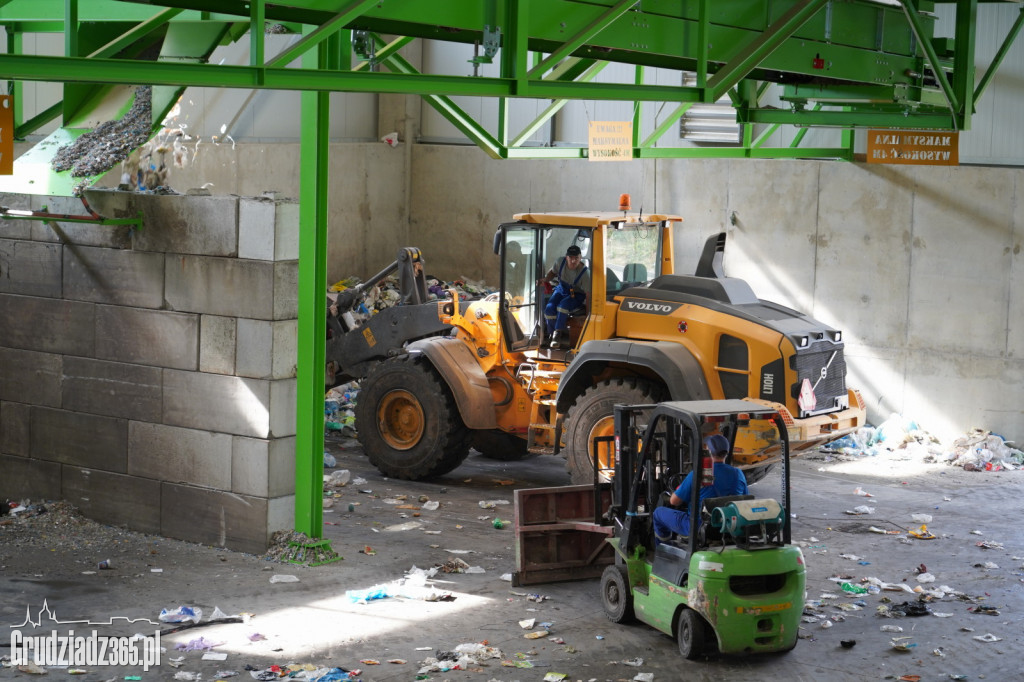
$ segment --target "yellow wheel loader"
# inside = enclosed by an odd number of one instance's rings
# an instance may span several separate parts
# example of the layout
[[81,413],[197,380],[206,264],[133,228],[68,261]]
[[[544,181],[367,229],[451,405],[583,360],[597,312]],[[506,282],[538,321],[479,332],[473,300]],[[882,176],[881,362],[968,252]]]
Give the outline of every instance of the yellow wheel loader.
[[[519,214],[496,230],[493,249],[500,260],[500,291],[481,300],[428,302],[418,249],[402,249],[396,262],[362,285],[341,295],[328,311],[328,383],[356,378],[362,382],[356,409],[356,429],[367,456],[385,475],[408,480],[441,475],[458,467],[472,447],[488,456],[513,461],[537,454],[562,454],[574,483],[592,483],[596,459],[600,478],[613,477],[610,454],[594,450],[594,437],[613,434],[614,404],[652,404],[666,400],[750,399],[775,409],[783,416],[794,452],[832,440],[864,424],[865,406],[858,392],[847,387],[841,332],[785,306],[759,299],[745,281],[724,275],[725,233],[708,239],[694,274],[674,274],[672,236],[680,216],[582,212]],[[545,275],[572,246],[578,246],[590,277],[583,307],[568,319],[568,343],[551,348],[544,315],[551,294],[544,285]],[[753,421],[737,437],[733,456],[751,483],[763,477],[779,457],[775,427]],[[398,269],[404,304],[381,311],[360,324],[348,314],[368,288]]]

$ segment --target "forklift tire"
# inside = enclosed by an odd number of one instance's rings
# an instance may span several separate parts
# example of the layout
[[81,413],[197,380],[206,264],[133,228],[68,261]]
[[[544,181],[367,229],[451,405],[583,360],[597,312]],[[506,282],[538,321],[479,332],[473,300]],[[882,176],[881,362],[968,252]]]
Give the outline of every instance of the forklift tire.
[[470,433],[462,420],[449,387],[425,358],[404,354],[381,363],[362,382],[355,411],[358,439],[371,463],[386,476],[406,480],[417,480],[446,474],[460,465],[468,455]]
[[632,622],[635,618],[633,604],[633,597],[626,566],[621,564],[613,564],[606,567],[602,575],[601,582],[602,603],[606,617],[614,623],[625,623]]
[[701,615],[692,609],[684,607],[677,624],[677,640],[680,653],[684,658],[691,660],[706,656],[712,646],[717,644],[714,633],[709,625]]
[[[565,419],[565,432],[566,466],[573,484],[592,484],[594,479],[594,460],[591,451],[591,441],[596,436],[614,436],[613,414],[616,403],[630,405],[656,403],[662,400],[663,390],[659,385],[645,380],[631,377],[620,377],[599,383],[589,388],[580,395],[569,409]],[[611,476],[601,473],[598,481],[609,481]],[[610,462],[601,461],[601,469],[611,469]]]
[[527,449],[527,443],[526,439],[498,430],[478,430],[473,433],[472,447],[480,453],[485,458],[508,462],[524,460],[536,456]]

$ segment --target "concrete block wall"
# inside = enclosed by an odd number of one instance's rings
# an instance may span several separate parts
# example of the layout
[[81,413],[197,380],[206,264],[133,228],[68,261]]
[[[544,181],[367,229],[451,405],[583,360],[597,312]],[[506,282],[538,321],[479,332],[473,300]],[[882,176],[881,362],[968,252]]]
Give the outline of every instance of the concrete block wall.
[[[221,196],[142,195],[95,190],[87,195],[90,205],[107,217],[144,216],[143,229],[58,222],[0,221],[0,427],[0,498],[65,498],[99,521],[192,541],[254,552],[263,552],[273,531],[293,526],[294,477],[298,206],[292,201]],[[85,213],[80,200],[54,197],[5,196],[3,205],[77,215]]]

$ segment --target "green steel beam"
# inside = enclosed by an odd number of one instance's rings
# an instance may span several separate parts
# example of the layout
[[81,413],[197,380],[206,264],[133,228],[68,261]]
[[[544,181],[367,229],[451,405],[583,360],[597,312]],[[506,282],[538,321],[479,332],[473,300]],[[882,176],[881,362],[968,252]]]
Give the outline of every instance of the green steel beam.
[[78,7],[78,0],[65,0],[64,17],[64,33],[65,55],[71,57],[78,56],[78,34],[79,30]]
[[[672,159],[717,158],[759,158],[763,159],[780,158],[812,158],[849,160],[853,158],[851,151],[845,148],[809,148],[805,149],[783,148],[764,148],[722,147],[708,148],[686,147],[665,147],[661,148],[633,148],[633,159]],[[529,148],[509,148],[506,157],[510,159],[588,159],[588,149],[583,147]]]
[[265,30],[265,7],[264,0],[251,0],[251,15],[249,27],[250,39],[250,65],[257,66],[264,64]]
[[[570,101],[566,99],[559,99],[553,101],[542,113],[526,126],[522,130],[509,144],[510,147],[519,147],[544,124],[548,121]],[[578,82],[589,82],[601,72],[610,63],[606,62],[595,62],[579,77]],[[554,76],[558,69],[548,75]]]
[[100,58],[109,57],[118,53],[125,48],[148,35],[158,28],[163,26],[181,13],[183,10],[170,8],[162,10],[148,19],[140,23],[132,29],[90,53],[88,58]]
[[913,114],[896,111],[867,111],[855,109],[849,112],[839,111],[810,111],[792,112],[770,109],[756,109],[745,112],[743,123],[761,123],[765,124],[780,123],[792,125],[837,127],[836,128],[861,127],[886,128],[901,128],[954,129],[954,122],[950,113],[917,112]]
[[999,68],[1016,39],[1024,22],[1024,7],[1022,7],[1019,14],[993,59],[993,60],[979,82],[973,93],[973,100],[976,101],[981,97],[998,68]]
[[379,0],[358,0],[348,5],[339,13],[313,31],[302,38],[299,42],[283,51],[268,62],[267,67],[275,67],[286,66],[299,56],[360,16],[370,7],[378,4]]
[[[326,323],[324,312],[326,277],[327,204],[330,194],[328,182],[329,150],[329,94],[324,92],[306,92],[301,95],[300,213],[298,295],[298,336],[295,477],[295,530],[315,539],[322,536],[323,455],[324,437],[323,411]],[[302,55],[304,66],[310,68],[322,66],[326,52],[322,45]]]
[[[492,135],[448,97],[439,95],[424,95],[423,99],[479,147],[494,159],[503,158],[505,147]],[[395,52],[381,63],[393,71],[404,74],[414,74],[419,73],[411,64]]]
[[733,60],[722,67],[708,80],[704,102],[715,102],[731,88],[744,78],[768,56],[815,14],[827,0],[803,0],[796,4],[780,18],[778,22],[752,40]]
[[934,46],[925,32],[917,15],[917,8],[912,5],[910,0],[899,0],[901,6],[921,49],[922,49],[932,69],[934,75],[948,104],[952,117],[953,129],[960,130],[963,126],[959,120],[961,111],[960,100],[953,91],[944,71],[943,66],[935,51]]
[[637,4],[637,0],[619,0],[614,5],[588,23],[559,47],[527,73],[527,77],[532,78],[538,77],[581,47],[590,39],[605,29]]

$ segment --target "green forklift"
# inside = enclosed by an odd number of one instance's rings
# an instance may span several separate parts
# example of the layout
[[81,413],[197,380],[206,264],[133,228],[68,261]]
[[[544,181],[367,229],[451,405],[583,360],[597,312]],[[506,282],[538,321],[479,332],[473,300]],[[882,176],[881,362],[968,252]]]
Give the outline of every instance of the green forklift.
[[[677,639],[680,654],[688,659],[724,654],[746,654],[789,651],[796,646],[805,596],[805,566],[801,550],[791,544],[789,442],[782,416],[770,407],[748,400],[663,402],[655,405],[615,406],[613,438],[594,439],[593,448],[612,450],[616,467],[605,517],[615,529],[606,542],[614,548],[615,561],[601,575],[601,596],[607,618],[617,623],[639,620]],[[739,427],[774,428],[781,448],[781,491],[779,500],[744,496],[700,498],[701,489],[713,474],[712,460],[701,448],[705,437],[718,432],[730,440],[730,453]],[[690,471],[694,472],[692,494],[687,502],[692,531],[688,537],[676,536],[669,542],[656,542],[652,520],[653,508],[667,503],[670,494]]]

